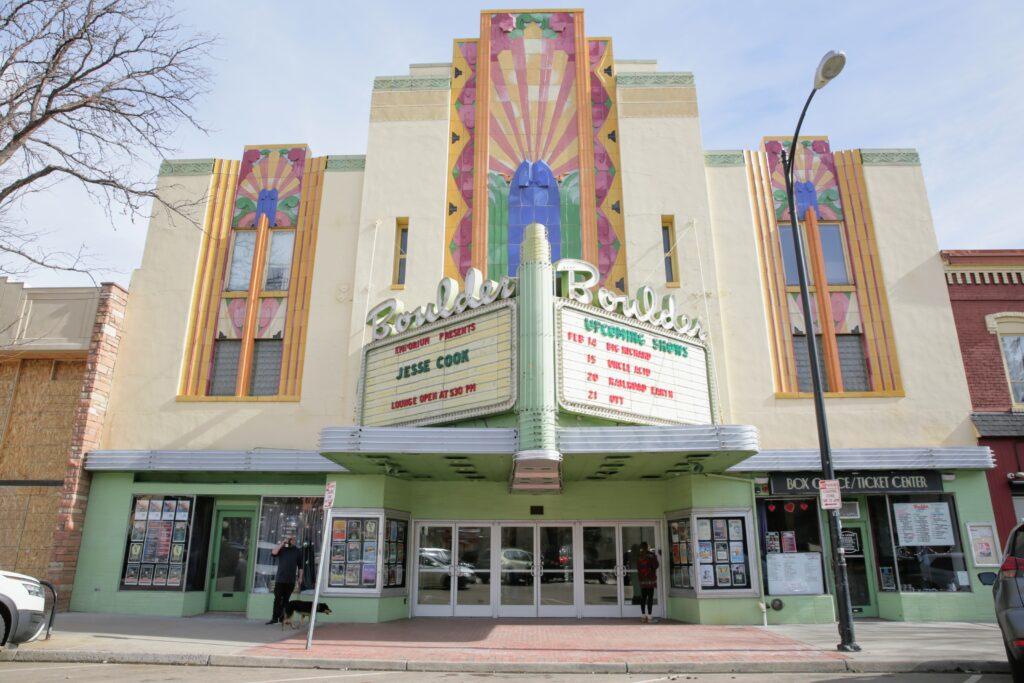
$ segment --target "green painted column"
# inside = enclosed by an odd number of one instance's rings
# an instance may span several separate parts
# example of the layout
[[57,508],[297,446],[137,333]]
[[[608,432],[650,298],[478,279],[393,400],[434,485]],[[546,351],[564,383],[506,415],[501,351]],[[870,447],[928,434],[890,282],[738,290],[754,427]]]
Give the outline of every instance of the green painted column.
[[518,404],[519,450],[516,455],[512,476],[511,487],[513,491],[556,491],[561,489],[560,472],[561,456],[557,449],[556,425],[557,417],[555,362],[554,273],[546,227],[538,223],[532,223],[525,228],[518,273]]

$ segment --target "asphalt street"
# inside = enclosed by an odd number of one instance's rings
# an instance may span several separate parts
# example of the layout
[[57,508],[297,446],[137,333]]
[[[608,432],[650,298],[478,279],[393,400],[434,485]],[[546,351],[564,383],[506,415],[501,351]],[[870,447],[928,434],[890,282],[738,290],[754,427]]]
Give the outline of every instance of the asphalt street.
[[369,672],[226,667],[84,664],[14,663],[0,663],[0,680],[28,683],[52,683],[72,680],[77,683],[121,681],[140,683],[163,681],[216,681],[220,683],[284,683],[306,681],[337,681],[345,683],[382,683],[386,681],[400,683],[453,683],[485,679],[496,682],[524,683],[528,681],[542,681],[546,683],[660,683],[674,681],[692,683],[759,682],[774,683],[838,681],[853,683],[872,683],[886,681],[913,683],[1002,683],[1011,681],[1009,675],[944,674],[706,674],[653,675],[649,674],[620,675],[610,674],[485,674],[406,672]]

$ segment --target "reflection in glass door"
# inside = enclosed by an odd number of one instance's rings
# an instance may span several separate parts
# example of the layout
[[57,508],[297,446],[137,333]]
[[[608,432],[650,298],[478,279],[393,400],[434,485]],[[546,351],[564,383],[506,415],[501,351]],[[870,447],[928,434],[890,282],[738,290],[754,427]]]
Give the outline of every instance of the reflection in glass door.
[[418,530],[417,542],[418,554],[416,606],[415,610],[417,614],[428,616],[452,616],[452,596],[451,591],[453,574],[452,557],[453,525],[421,525]]
[[492,616],[491,586],[491,525],[478,525],[476,526],[456,526],[457,576],[454,611],[455,616]]
[[502,526],[500,530],[500,608],[499,613],[503,616],[536,616],[534,538],[535,526]]
[[576,616],[574,569],[574,543],[572,526],[557,526],[541,525],[538,529],[539,556],[540,560],[538,585],[539,589],[538,616]]
[[596,526],[584,525],[582,529],[583,599],[583,615],[588,616],[617,616],[621,614],[619,599],[616,532],[616,526]]

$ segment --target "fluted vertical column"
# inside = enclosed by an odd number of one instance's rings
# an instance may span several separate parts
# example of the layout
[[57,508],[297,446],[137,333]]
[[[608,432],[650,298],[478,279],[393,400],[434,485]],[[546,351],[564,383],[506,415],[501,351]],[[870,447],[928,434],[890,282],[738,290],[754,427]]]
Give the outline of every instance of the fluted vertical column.
[[519,395],[518,402],[519,450],[516,455],[512,476],[512,490],[556,491],[561,489],[560,465],[561,456],[557,449],[556,424],[557,413],[555,364],[554,275],[546,227],[538,223],[532,223],[525,228],[521,248],[518,281],[519,332],[518,337]]

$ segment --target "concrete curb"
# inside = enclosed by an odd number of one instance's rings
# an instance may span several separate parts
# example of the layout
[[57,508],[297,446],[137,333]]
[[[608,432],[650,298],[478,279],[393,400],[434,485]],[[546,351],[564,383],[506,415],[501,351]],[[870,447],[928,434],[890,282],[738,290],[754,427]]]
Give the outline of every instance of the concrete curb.
[[273,657],[241,655],[178,654],[16,649],[0,651],[0,661],[29,662],[139,664],[262,668],[483,673],[549,673],[553,674],[580,673],[710,674],[715,673],[857,673],[866,674],[889,673],[1008,673],[1010,665],[1004,660],[932,660],[928,661],[831,659],[816,661],[740,662],[629,662],[607,663],[567,662],[453,662]]

